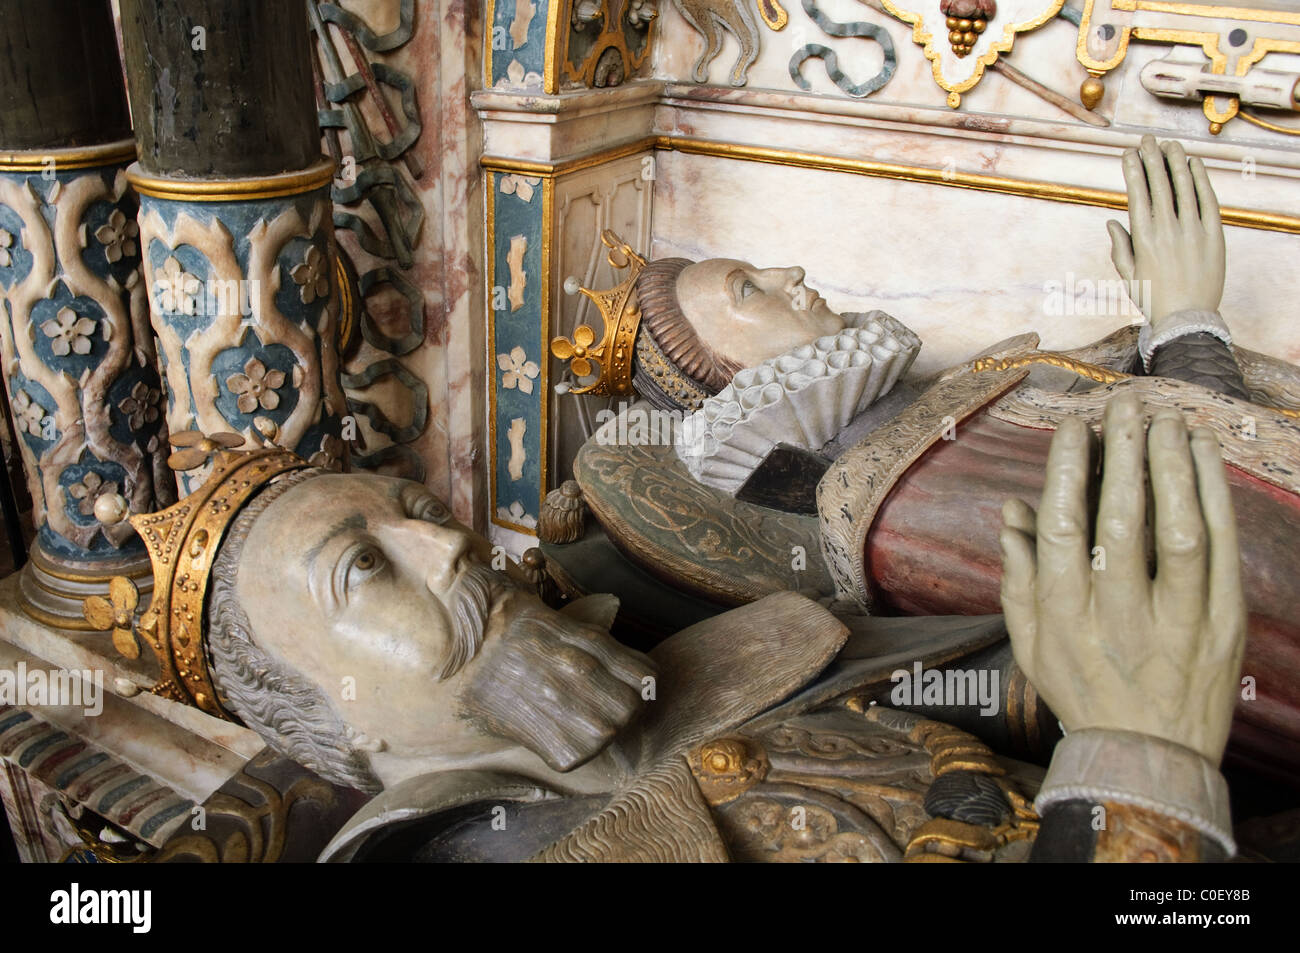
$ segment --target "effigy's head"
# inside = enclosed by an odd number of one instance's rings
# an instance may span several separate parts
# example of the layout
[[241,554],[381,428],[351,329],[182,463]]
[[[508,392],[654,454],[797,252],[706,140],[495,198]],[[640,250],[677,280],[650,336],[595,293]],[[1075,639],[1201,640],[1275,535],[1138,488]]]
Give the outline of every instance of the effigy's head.
[[761,268],[744,261],[718,258],[695,262],[680,257],[646,261],[610,231],[601,237],[610,250],[610,264],[629,271],[623,284],[604,291],[581,290],[598,305],[604,324],[603,338],[588,326],[575,329],[573,340],[556,338],[550,347],[554,356],[570,361],[575,377],[581,380],[594,373],[599,379],[574,391],[627,397],[634,391],[661,408],[692,411],[729,384],[737,372],[843,330],[847,322],[805,285],[802,267]]
[[804,284],[804,269],[797,267],[760,269],[744,261],[718,258],[692,263],[685,259],[675,258],[649,262],[636,283],[644,330],[654,338],[659,349],[671,363],[713,394],[722,389],[741,370],[843,329],[846,321],[830,309],[822,297]]
[[[380,750],[391,759],[464,760],[507,747],[525,747],[554,770],[567,771],[597,755],[641,706],[641,680],[654,670],[647,658],[616,643],[606,630],[552,610],[508,575],[491,568],[488,541],[455,521],[447,508],[421,484],[377,475],[338,474],[286,463],[291,454],[225,454],[200,492],[167,511],[133,520],[155,556],[156,616],[142,631],[158,653],[163,671],[158,693],[245,724],[280,752],[333,781],[370,792],[383,787],[370,762]],[[287,466],[280,474],[254,473],[259,460]],[[201,607],[201,625],[194,625],[194,607]]]

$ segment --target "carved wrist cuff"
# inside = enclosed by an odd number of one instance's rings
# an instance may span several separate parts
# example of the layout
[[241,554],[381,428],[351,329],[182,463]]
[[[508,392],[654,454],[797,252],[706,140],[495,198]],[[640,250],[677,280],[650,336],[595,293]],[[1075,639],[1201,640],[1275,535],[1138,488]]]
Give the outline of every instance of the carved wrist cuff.
[[1227,783],[1217,769],[1196,751],[1163,739],[1128,731],[1105,729],[1087,729],[1069,733],[1056,747],[1049,770],[1034,804],[1040,816],[1050,805],[1071,800],[1130,804],[1168,816],[1192,827],[1222,845],[1229,857],[1236,853],[1232,836]]
[[1149,372],[1156,349],[1186,335],[1197,333],[1209,333],[1228,345],[1232,344],[1231,334],[1225,322],[1217,311],[1194,310],[1184,310],[1167,315],[1158,321],[1142,325],[1139,334],[1138,347],[1145,369]]

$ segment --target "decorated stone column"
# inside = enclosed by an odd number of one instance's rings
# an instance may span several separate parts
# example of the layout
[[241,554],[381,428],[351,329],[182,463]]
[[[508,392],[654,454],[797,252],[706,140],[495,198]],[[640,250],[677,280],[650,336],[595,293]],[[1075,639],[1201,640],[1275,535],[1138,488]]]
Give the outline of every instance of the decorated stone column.
[[140,197],[140,236],[152,316],[167,383],[167,417],[173,444],[185,448],[175,457],[182,496],[206,477],[209,453],[223,434],[241,436],[246,447],[277,444],[327,467],[342,465],[341,421],[347,407],[340,387],[337,341],[341,319],[350,320],[347,289],[335,254],[329,189],[335,165],[321,153],[311,67],[307,12],[302,0],[121,0],[121,14],[128,83],[140,150],[128,176]]
[[135,154],[109,0],[12,0],[4,9],[5,60],[0,66],[0,283],[7,309],[0,322],[0,360],[34,508],[36,542],[20,577],[19,596],[25,610],[40,622],[64,628],[89,630],[81,609],[86,596],[105,594],[113,576],[130,577],[147,597],[152,577],[142,543],[124,519],[128,512],[149,512],[174,501],[174,480],[165,465],[166,437],[145,285],[141,278],[135,202],[124,171]]

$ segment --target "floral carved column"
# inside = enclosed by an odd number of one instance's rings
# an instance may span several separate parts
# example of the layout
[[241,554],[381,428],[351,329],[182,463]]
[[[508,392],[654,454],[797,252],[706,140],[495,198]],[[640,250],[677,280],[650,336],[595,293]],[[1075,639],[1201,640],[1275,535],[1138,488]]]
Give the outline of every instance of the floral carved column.
[[167,417],[174,443],[184,448],[175,458],[182,496],[207,476],[207,452],[219,434],[236,434],[249,446],[275,444],[326,466],[342,465],[341,420],[347,410],[339,382],[338,335],[352,297],[339,267],[333,239],[330,188],[335,164],[320,154],[305,5],[297,0],[122,0],[121,10],[128,79],[140,150],[128,176],[140,197],[140,238],[151,311],[167,382]]
[[7,309],[0,324],[0,359],[34,507],[37,541],[20,578],[19,599],[26,612],[45,624],[74,629],[92,629],[81,613],[85,597],[105,594],[112,576],[128,576],[147,594],[152,578],[142,543],[125,520],[127,512],[148,512],[174,501],[174,480],[164,464],[166,437],[145,285],[141,277],[135,201],[124,172],[135,153],[109,3],[72,0],[18,0],[6,7],[5,25],[11,59],[0,73],[0,284]]

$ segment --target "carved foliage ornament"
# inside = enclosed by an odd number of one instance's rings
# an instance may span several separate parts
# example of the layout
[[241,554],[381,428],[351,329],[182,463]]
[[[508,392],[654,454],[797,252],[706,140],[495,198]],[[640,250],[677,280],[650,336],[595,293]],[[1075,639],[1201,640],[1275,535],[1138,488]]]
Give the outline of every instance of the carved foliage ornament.
[[987,67],[992,66],[1001,54],[1011,51],[1016,34],[1038,28],[1056,17],[1065,0],[882,0],[884,8],[892,15],[913,26],[912,40],[922,46],[926,57],[931,61],[934,79],[948,94],[948,106],[958,108],[962,94],[977,85]]
[[121,497],[132,512],[146,512],[171,499],[170,478],[159,469],[158,447],[166,440],[156,399],[160,396],[151,335],[147,333],[145,287],[141,280],[136,206],[118,162],[61,171],[52,182],[35,173],[12,169],[0,170],[0,293],[8,310],[0,320],[0,358],[34,507],[34,519],[45,554],[87,565],[140,551],[127,526],[99,521],[94,504],[101,496]]

